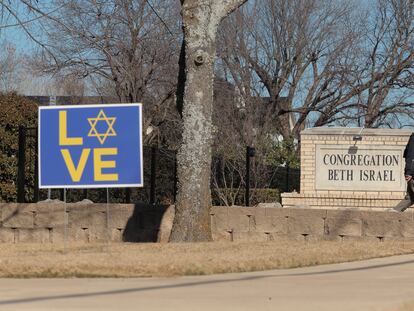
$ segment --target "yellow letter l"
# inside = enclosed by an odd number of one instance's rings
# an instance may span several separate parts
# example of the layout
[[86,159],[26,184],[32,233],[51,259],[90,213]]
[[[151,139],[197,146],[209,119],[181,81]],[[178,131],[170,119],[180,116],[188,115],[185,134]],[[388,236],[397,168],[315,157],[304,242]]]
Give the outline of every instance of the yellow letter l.
[[61,110],[63,111],[59,111],[59,145],[83,145],[83,138],[81,137],[67,137],[67,111]]

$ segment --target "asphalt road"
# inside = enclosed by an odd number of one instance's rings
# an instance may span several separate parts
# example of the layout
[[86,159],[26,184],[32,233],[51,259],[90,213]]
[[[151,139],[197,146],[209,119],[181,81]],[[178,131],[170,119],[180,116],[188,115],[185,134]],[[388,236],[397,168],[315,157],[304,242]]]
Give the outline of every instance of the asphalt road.
[[355,311],[396,310],[402,303],[414,301],[414,254],[359,262],[285,270],[275,270],[262,272],[173,278],[103,279],[0,279],[0,310],[100,310],[161,310],[166,311],[181,310],[252,310],[333,311],[350,310]]

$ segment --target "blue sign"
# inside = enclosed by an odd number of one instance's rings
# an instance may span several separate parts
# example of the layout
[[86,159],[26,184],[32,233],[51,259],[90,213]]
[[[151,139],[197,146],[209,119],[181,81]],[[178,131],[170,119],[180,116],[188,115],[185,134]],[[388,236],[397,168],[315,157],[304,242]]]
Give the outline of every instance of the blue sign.
[[136,187],[143,186],[142,115],[141,104],[110,104],[106,105],[50,106],[39,108],[39,188],[96,188],[119,187]]

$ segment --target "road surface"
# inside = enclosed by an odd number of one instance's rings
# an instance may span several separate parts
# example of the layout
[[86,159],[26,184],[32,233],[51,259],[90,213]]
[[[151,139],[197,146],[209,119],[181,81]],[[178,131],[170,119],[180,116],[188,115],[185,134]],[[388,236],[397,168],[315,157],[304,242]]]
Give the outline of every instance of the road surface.
[[305,268],[247,273],[171,278],[100,279],[0,279],[0,310],[37,310],[41,311],[54,310],[143,310],[147,311],[158,310],[168,311],[183,310],[199,311],[208,310],[227,310],[332,311],[358,311],[393,310],[398,308],[402,303],[414,301],[414,255],[406,255],[358,262],[318,266]]

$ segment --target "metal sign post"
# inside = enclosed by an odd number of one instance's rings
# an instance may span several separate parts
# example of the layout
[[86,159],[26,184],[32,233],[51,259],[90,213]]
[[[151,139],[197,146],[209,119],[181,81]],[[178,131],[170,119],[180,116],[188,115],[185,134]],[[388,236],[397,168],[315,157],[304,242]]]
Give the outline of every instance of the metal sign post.
[[110,220],[109,215],[109,188],[106,188],[106,220],[107,238],[107,242],[109,243],[111,239],[110,228],[110,223],[109,225]]
[[63,217],[64,223],[64,253],[68,252],[67,251],[67,229],[68,225],[67,208],[66,190],[66,187],[64,190],[64,219]]
[[[49,99],[49,106],[56,106],[56,96],[50,96]],[[47,199],[50,200],[51,200],[51,190],[53,189],[49,188],[48,189],[48,194]]]

